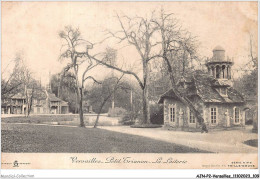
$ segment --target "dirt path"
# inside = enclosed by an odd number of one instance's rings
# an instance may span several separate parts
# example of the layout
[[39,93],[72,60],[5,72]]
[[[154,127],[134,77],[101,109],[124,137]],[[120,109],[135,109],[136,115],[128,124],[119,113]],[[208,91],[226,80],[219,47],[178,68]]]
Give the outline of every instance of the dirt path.
[[112,131],[119,132],[126,134],[141,136],[172,143],[177,144],[184,145],[188,147],[197,148],[203,150],[220,153],[257,153],[258,150],[257,147],[252,147],[242,143],[245,141],[252,139],[256,139],[258,138],[257,134],[251,132],[251,129],[249,128],[243,130],[221,131],[217,131],[209,133],[197,133],[177,131],[169,131],[158,128],[131,128],[127,126],[115,126],[107,127],[103,126],[99,128]]

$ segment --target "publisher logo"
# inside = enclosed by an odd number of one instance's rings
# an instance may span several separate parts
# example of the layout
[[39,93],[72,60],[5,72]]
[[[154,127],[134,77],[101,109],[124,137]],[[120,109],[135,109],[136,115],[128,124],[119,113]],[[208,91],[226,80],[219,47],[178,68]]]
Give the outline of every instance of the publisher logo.
[[17,160],[16,159],[13,163],[13,167],[19,167],[19,164]]

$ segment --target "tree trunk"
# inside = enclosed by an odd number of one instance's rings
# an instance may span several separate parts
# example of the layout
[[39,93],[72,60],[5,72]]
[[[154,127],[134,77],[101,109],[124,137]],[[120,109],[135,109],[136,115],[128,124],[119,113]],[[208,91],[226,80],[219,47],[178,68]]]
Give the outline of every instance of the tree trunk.
[[31,108],[32,104],[31,106],[32,102],[32,97],[30,98],[26,98],[28,99],[27,102],[28,100],[27,105],[26,117],[28,118],[30,114]]
[[107,100],[104,100],[103,103],[102,103],[97,116],[94,126],[94,128],[96,128],[98,123],[99,119],[102,109],[105,104]]
[[34,97],[34,90],[35,90],[33,86],[31,97],[30,98],[29,97],[30,101],[28,104],[28,108],[27,113],[28,111],[28,117],[29,117],[32,107],[32,105]]
[[101,111],[102,110],[99,110],[95,123],[93,127],[94,128],[96,128],[98,123]]
[[148,88],[149,79],[148,75],[149,77],[148,65],[146,61],[144,61],[143,64],[143,70],[144,80],[143,97],[143,121],[142,119],[141,124],[150,124],[151,122],[150,123],[150,118],[149,113],[150,115],[150,109],[148,97],[149,96],[148,93],[149,95]]
[[148,92],[148,88],[146,86],[145,89],[143,91],[143,121],[142,119],[141,124],[150,124],[149,108]]
[[113,92],[112,97],[112,101],[111,108],[114,109],[115,103],[115,94]]
[[25,117],[28,118],[29,116],[29,111],[28,113],[29,109],[29,104],[27,104],[27,110],[25,114]]
[[117,85],[112,92],[104,99],[100,107],[96,120],[94,126],[94,128],[96,128],[99,120],[99,117],[104,105],[105,105],[107,101],[111,96],[111,95],[115,95],[114,94],[117,89]]
[[83,113],[83,93],[82,88],[79,88],[79,96],[78,94],[79,100],[78,98],[79,104],[79,111],[80,123],[80,127],[85,127]]

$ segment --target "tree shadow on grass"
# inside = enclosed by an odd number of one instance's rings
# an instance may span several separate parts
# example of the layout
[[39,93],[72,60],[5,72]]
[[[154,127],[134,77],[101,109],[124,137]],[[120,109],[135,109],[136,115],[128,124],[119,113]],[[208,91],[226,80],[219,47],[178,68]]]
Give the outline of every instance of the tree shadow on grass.
[[244,141],[244,144],[254,147],[258,147],[258,140],[257,139],[254,139],[250,140]]
[[96,128],[77,128],[54,126],[19,125],[14,125],[5,129],[2,128],[2,152],[6,152],[25,153],[29,152],[54,153],[209,153],[206,151],[181,145],[175,144],[140,136],[127,134]]

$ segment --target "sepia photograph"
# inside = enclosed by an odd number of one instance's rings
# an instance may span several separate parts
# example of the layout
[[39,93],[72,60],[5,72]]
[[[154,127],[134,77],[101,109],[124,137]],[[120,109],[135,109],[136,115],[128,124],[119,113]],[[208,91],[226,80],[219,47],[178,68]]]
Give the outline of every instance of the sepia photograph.
[[54,2],[34,2],[4,1],[1,5],[1,155],[1,165],[3,169],[138,169],[254,169],[258,168],[258,1],[238,2],[130,2]]

